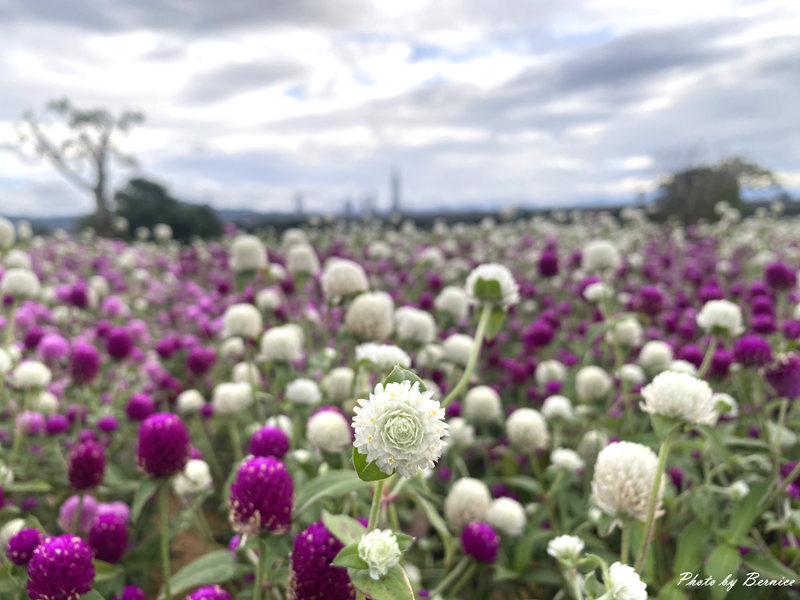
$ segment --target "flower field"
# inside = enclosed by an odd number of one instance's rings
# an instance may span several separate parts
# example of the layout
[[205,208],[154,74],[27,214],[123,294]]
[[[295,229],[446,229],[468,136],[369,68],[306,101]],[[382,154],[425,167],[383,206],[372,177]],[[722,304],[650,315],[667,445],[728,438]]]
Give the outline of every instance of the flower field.
[[627,208],[620,217],[574,214],[417,228],[410,221],[320,222],[301,229],[244,233],[231,228],[220,241],[174,242],[166,225],[130,241],[81,235],[34,236],[28,226],[0,220],[0,408],[0,598],[44,600],[400,599],[404,598],[661,600],[791,598],[800,592],[800,413],[793,404],[800,395],[800,236],[800,222],[767,212],[745,219],[723,206],[719,222],[688,227],[651,223],[644,212]]

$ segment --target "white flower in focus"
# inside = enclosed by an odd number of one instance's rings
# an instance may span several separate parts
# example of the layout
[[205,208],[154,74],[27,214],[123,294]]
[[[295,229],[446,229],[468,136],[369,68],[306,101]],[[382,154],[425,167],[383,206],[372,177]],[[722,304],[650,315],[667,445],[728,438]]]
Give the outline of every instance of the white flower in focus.
[[434,306],[436,310],[446,313],[452,316],[455,321],[460,321],[467,316],[469,305],[469,299],[467,294],[462,288],[453,286],[447,286],[441,290],[434,301]]
[[339,258],[327,261],[321,280],[323,291],[327,300],[337,302],[341,297],[353,295],[368,290],[369,284],[365,271],[360,265],[352,261]]
[[575,383],[576,393],[579,400],[585,402],[598,400],[606,396],[612,388],[613,381],[606,371],[594,365],[590,365],[579,370],[575,378]]
[[673,349],[665,342],[656,340],[646,342],[640,351],[638,361],[643,368],[653,371],[663,370],[668,368],[673,359]]
[[356,363],[362,360],[367,360],[380,369],[390,369],[397,365],[406,368],[410,366],[411,360],[407,353],[399,347],[389,344],[364,343],[356,347],[355,352]]
[[16,232],[13,223],[6,218],[0,217],[0,249],[4,249],[9,248],[15,244]]
[[547,554],[569,567],[574,566],[580,558],[580,556],[584,549],[584,542],[580,537],[569,535],[561,535],[549,541],[547,547]]
[[310,417],[307,423],[306,432],[308,439],[313,446],[327,452],[339,452],[350,446],[352,442],[350,425],[344,416],[338,410],[320,410]]
[[467,392],[464,399],[464,416],[467,420],[475,422],[484,423],[495,421],[500,419],[502,415],[502,409],[500,397],[494,389],[488,386],[481,385],[474,387]]
[[609,575],[610,581],[606,584],[611,588],[610,592],[612,600],[647,600],[648,597],[646,584],[641,579],[637,572],[631,567],[617,561],[610,566],[609,571]]
[[[650,496],[655,480],[658,460],[656,455],[649,447],[636,443],[624,441],[608,445],[599,454],[596,461],[592,483],[592,495],[597,506],[610,516],[629,516],[643,522],[647,520]],[[655,514],[659,515],[665,484],[662,477]]]
[[546,360],[539,363],[536,368],[534,375],[536,382],[539,386],[544,386],[548,383],[553,382],[563,382],[566,378],[567,373],[566,368],[562,363],[556,360]]
[[265,269],[268,264],[266,249],[264,245],[258,237],[251,235],[239,235],[234,240],[232,244],[231,251],[230,266],[235,273],[259,271]]
[[399,563],[401,552],[396,537],[390,529],[383,530],[375,529],[362,537],[358,544],[358,556],[369,565],[370,578],[377,580],[386,575],[389,569]]
[[741,308],[737,304],[724,300],[711,300],[705,303],[696,318],[696,322],[702,329],[708,333],[722,333],[728,335],[739,335],[744,331]]
[[727,488],[727,492],[730,498],[734,501],[740,500],[749,494],[750,490],[749,486],[744,480],[738,480],[733,483]]
[[304,337],[301,329],[299,330],[291,325],[282,325],[268,330],[262,335],[260,346],[263,357],[266,361],[281,362],[292,362],[301,358],[303,354]]
[[13,297],[17,300],[26,299],[33,299],[39,296],[41,289],[39,280],[33,271],[28,269],[12,268],[4,272],[0,281],[0,293]]
[[559,448],[552,451],[550,458],[552,466],[558,469],[573,473],[577,473],[584,468],[585,465],[578,453],[573,450],[565,448]]
[[488,524],[505,534],[515,537],[522,534],[524,530],[526,522],[526,517],[525,510],[521,504],[512,498],[504,497],[499,497],[491,502],[486,517]]
[[15,387],[25,389],[40,388],[44,388],[51,382],[52,376],[50,369],[40,362],[36,361],[26,361],[19,364],[15,369],[11,378],[12,382]]
[[199,391],[195,389],[191,389],[183,391],[179,394],[176,400],[176,409],[179,414],[193,414],[199,412],[202,407],[205,403],[205,399]]
[[402,307],[395,310],[394,318],[398,337],[403,340],[408,340],[419,343],[428,343],[433,341],[436,337],[436,324],[431,314],[426,311],[411,307]]
[[288,271],[294,275],[315,275],[320,269],[320,264],[314,249],[307,243],[301,242],[293,244],[289,249],[287,255],[287,265]]
[[385,292],[380,291],[364,293],[356,297],[348,307],[345,317],[345,325],[350,332],[361,340],[378,342],[383,340],[391,334],[394,327],[393,317],[394,309],[394,304],[390,295]]
[[431,391],[420,392],[419,382],[403,381],[398,383],[378,384],[368,400],[360,399],[354,409],[353,426],[355,433],[354,446],[367,457],[367,462],[375,462],[384,473],[390,474],[396,470],[403,476],[409,478],[416,476],[418,469],[431,469],[442,454],[449,427],[444,421],[444,410],[432,397]]
[[567,422],[573,418],[572,404],[568,398],[562,395],[552,395],[545,399],[541,409],[541,413],[548,421],[561,419]]
[[191,459],[187,463],[182,472],[173,479],[172,486],[176,494],[181,497],[190,496],[212,487],[213,483],[208,464],[205,461],[197,459]]
[[235,414],[247,408],[252,404],[253,398],[251,386],[245,383],[225,382],[215,386],[212,395],[212,404],[216,414]]
[[[480,305],[486,303],[499,303],[506,309],[519,302],[519,288],[513,276],[507,267],[495,263],[481,264],[473,270],[467,278],[465,287],[467,295],[471,303]],[[499,296],[495,297],[485,292],[482,297],[476,287],[481,280],[485,282],[496,282],[499,287]]]
[[314,380],[306,378],[297,378],[291,382],[286,386],[285,395],[286,399],[291,403],[297,405],[301,405],[312,406],[318,404],[321,400],[321,392],[317,384]]
[[251,304],[245,303],[240,303],[229,306],[226,310],[223,316],[223,337],[241,337],[251,339],[256,339],[263,332],[263,324],[261,315],[257,308]]
[[354,376],[354,371],[348,367],[338,367],[333,369],[323,378],[321,383],[322,387],[329,399],[335,402],[340,403],[350,399]]
[[549,437],[545,420],[538,411],[528,408],[518,408],[506,420],[506,430],[510,443],[524,452],[530,452],[547,447],[549,441]]
[[473,348],[473,338],[467,335],[455,333],[449,336],[442,344],[442,348],[445,358],[449,361],[461,366],[466,366]]
[[475,478],[465,477],[456,481],[446,496],[444,504],[444,515],[447,522],[453,530],[459,532],[469,523],[475,521],[485,521],[491,504],[491,497],[488,487],[481,481]]
[[617,248],[612,242],[605,240],[595,240],[588,243],[584,248],[582,252],[582,268],[589,273],[611,271],[615,270],[621,264],[621,257]]
[[643,411],[652,414],[657,414],[670,418],[679,419],[691,424],[714,424],[718,417],[715,404],[713,391],[706,382],[689,374],[666,371],[656,376],[650,384],[640,390],[645,402],[639,405]]

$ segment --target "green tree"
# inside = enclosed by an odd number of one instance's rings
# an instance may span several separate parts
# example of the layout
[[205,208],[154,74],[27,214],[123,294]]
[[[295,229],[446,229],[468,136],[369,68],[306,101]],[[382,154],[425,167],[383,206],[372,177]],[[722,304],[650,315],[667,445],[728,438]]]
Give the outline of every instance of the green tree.
[[36,155],[46,160],[69,182],[83,191],[91,194],[95,203],[94,225],[97,232],[102,235],[110,235],[111,229],[108,183],[112,161],[128,167],[135,166],[136,162],[133,157],[122,152],[116,144],[116,139],[144,120],[143,113],[127,110],[116,116],[102,108],[86,109],[75,107],[67,98],[49,101],[45,108],[55,116],[55,120],[43,120],[30,111],[23,114],[23,121],[17,128],[22,147],[32,146]]
[[167,189],[158,183],[142,178],[132,178],[123,188],[116,192],[114,198],[117,208],[115,214],[127,219],[131,232],[138,227],[146,227],[150,228],[159,223],[169,224],[173,231],[173,237],[180,241],[187,241],[193,236],[205,238],[222,235],[222,224],[213,209],[206,205],[183,204],[170,195]]

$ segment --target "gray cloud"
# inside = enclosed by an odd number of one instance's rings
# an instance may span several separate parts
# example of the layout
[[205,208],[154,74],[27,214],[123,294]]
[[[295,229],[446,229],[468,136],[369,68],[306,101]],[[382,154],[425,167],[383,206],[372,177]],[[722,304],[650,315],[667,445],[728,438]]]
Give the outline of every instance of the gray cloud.
[[209,71],[201,72],[193,76],[188,85],[180,94],[185,101],[203,103],[216,101],[240,93],[256,90],[269,85],[286,81],[304,74],[308,70],[305,66],[295,61],[282,59],[265,59],[241,63],[232,63]]

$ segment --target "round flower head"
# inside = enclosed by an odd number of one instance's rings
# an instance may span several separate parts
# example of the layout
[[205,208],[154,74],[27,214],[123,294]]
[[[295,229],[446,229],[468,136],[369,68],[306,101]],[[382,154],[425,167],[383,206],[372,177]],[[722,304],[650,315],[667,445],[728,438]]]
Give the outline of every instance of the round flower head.
[[489,507],[486,517],[487,522],[494,528],[510,536],[520,536],[524,530],[526,522],[526,516],[524,507],[517,501],[508,497],[501,497],[492,501]]
[[464,417],[470,421],[482,423],[495,421],[500,419],[502,415],[502,408],[499,394],[492,388],[488,386],[482,385],[473,388],[468,391],[464,399]]
[[216,413],[221,414],[234,414],[242,411],[250,406],[253,401],[252,386],[248,383],[223,382],[214,387],[212,398],[212,405]]
[[280,291],[274,288],[266,288],[260,291],[259,291],[255,298],[255,303],[258,308],[263,311],[268,312],[274,311],[276,309],[282,304],[283,299]]
[[449,430],[448,447],[448,451],[455,449],[459,450],[469,448],[474,443],[475,433],[474,427],[467,422],[466,419],[459,417],[454,417],[448,420]]
[[104,476],[106,464],[106,457],[104,447],[99,443],[93,440],[86,440],[74,445],[68,459],[68,478],[71,486],[77,490],[83,490],[92,489],[100,485]]
[[198,459],[191,459],[187,463],[182,472],[175,477],[172,483],[173,488],[176,494],[184,497],[194,495],[213,486],[213,481],[210,472],[209,466],[205,461]]
[[394,314],[394,318],[398,337],[403,340],[407,340],[418,343],[428,343],[433,342],[436,336],[436,324],[431,314],[426,311],[406,306],[397,309]]
[[383,530],[375,529],[362,537],[358,544],[358,556],[369,565],[369,573],[371,578],[377,580],[386,575],[389,569],[398,564],[401,553],[396,537],[390,529]]
[[588,243],[584,248],[582,252],[582,267],[589,273],[615,270],[621,262],[621,257],[617,248],[612,242],[605,240],[595,240]]
[[[99,511],[99,502],[92,496],[84,493],[82,504],[81,513],[78,520],[78,534],[83,535],[88,533]],[[72,530],[79,504],[81,504],[80,499],[78,495],[73,495],[62,503],[59,511],[58,524],[62,531],[68,532]]]
[[132,334],[128,328],[122,327],[116,327],[110,330],[106,339],[106,350],[111,358],[118,360],[124,359],[130,355],[134,346],[134,342]]
[[328,301],[337,302],[343,297],[354,295],[367,290],[369,285],[365,271],[360,265],[352,261],[338,258],[326,263],[321,280],[324,295]]
[[615,342],[623,346],[630,347],[637,347],[642,344],[643,332],[642,327],[637,319],[633,317],[629,317],[614,324],[612,331],[608,334],[609,341]]
[[70,360],[70,372],[73,382],[77,384],[84,385],[89,383],[99,374],[101,363],[101,358],[99,353],[96,348],[87,342],[83,341],[78,341],[73,345]]
[[32,600],[76,600],[82,595],[91,591],[95,573],[92,561],[92,551],[88,544],[79,537],[72,535],[63,535],[47,539],[36,548],[28,565],[28,573],[27,592]]
[[263,331],[263,323],[261,314],[257,308],[251,304],[245,303],[230,305],[226,310],[223,316],[223,327],[222,334],[223,338],[238,337],[250,339],[255,339],[259,337]]
[[323,390],[332,402],[341,403],[349,399],[354,377],[354,371],[348,367],[338,367],[331,370],[323,379],[321,383]]
[[631,386],[642,385],[646,379],[646,375],[643,369],[639,365],[627,363],[620,366],[618,374],[621,380]]
[[5,218],[0,217],[0,248],[7,249],[14,245],[16,237],[16,231],[12,222]]
[[640,405],[643,411],[685,421],[692,424],[714,424],[718,416],[715,407],[712,390],[706,382],[689,374],[666,371],[656,376],[651,383],[644,387],[641,392],[645,402]]
[[120,560],[127,549],[128,539],[127,521],[121,516],[113,513],[107,513],[98,516],[91,527],[88,540],[96,558],[110,563],[114,563]]
[[444,506],[444,515],[447,522],[454,531],[461,531],[469,522],[486,520],[491,503],[491,496],[488,487],[478,479],[466,477],[457,480],[446,496]]
[[190,441],[188,432],[184,424],[177,415],[169,413],[157,413],[147,418],[139,428],[137,448],[137,466],[150,477],[169,477],[182,471],[189,459]]
[[565,448],[560,448],[553,450],[550,457],[552,466],[559,470],[566,471],[572,473],[576,473],[582,470],[585,465],[579,454],[573,450]]
[[207,585],[209,586],[204,586],[198,589],[186,597],[186,600],[233,600],[231,595],[218,585]]
[[697,324],[708,333],[716,333],[726,335],[740,335],[744,329],[742,322],[742,312],[738,305],[726,300],[711,300],[706,302],[696,317]]
[[321,393],[318,385],[314,380],[307,378],[299,378],[292,381],[286,386],[285,395],[286,399],[291,403],[295,405],[313,406],[318,404],[321,400]]
[[263,356],[266,361],[277,362],[292,362],[301,358],[303,354],[303,345],[304,341],[302,331],[290,325],[284,325],[270,329],[264,333],[261,339],[260,345]]
[[530,452],[547,447],[549,441],[549,437],[545,420],[538,411],[528,408],[521,408],[514,411],[506,420],[506,432],[511,444],[524,452]]
[[350,425],[343,413],[334,407],[323,407],[314,413],[308,420],[306,430],[307,436],[312,446],[331,453],[342,451],[352,444],[352,438]]
[[251,235],[239,235],[234,239],[231,250],[230,266],[234,272],[239,273],[259,271],[266,268],[268,264],[266,250],[264,245],[259,238]]
[[9,540],[6,549],[6,555],[10,561],[19,566],[24,566],[28,564],[32,557],[35,548],[45,539],[45,535],[38,529],[28,528],[20,531]]
[[556,360],[546,360],[539,363],[536,368],[534,375],[536,382],[539,386],[544,386],[551,382],[562,382],[565,380],[567,375],[565,366],[560,362]]
[[392,298],[385,292],[366,292],[356,297],[349,306],[345,316],[345,324],[348,330],[360,340],[373,341],[382,341],[391,334],[394,326],[393,320],[394,306]]
[[647,600],[648,597],[646,584],[641,579],[636,571],[631,567],[616,561],[609,567],[609,575],[610,581],[606,583],[610,588],[610,595],[613,600]]
[[271,456],[280,459],[284,457],[289,450],[290,444],[289,436],[281,428],[271,425],[266,425],[258,430],[252,435],[249,446],[248,451],[251,455],[264,457]]
[[657,340],[645,342],[640,351],[638,361],[643,368],[654,371],[666,369],[673,360],[673,350],[667,343]]
[[767,381],[779,396],[792,399],[800,397],[800,357],[795,353],[792,352],[779,355],[776,360],[766,367],[764,371],[764,375]]
[[140,587],[133,585],[126,585],[123,590],[122,594],[113,596],[111,600],[147,600],[144,592]]
[[734,360],[739,363],[745,366],[763,366],[769,363],[773,358],[773,353],[768,341],[763,338],[756,335],[745,335],[736,341],[733,347]]
[[442,344],[442,350],[445,359],[460,366],[466,366],[468,362],[474,343],[473,338],[467,335],[455,333],[449,336]]
[[281,534],[290,527],[294,497],[293,481],[289,472],[284,463],[273,457],[249,457],[242,462],[232,485],[229,498],[230,518],[234,530],[240,533],[254,535],[268,531]]
[[400,348],[391,344],[386,344],[364,343],[356,347],[355,352],[356,363],[366,359],[376,367],[383,370],[388,370],[397,365],[408,368],[411,364],[411,360],[408,354]]
[[493,263],[477,266],[467,277],[465,289],[471,303],[481,305],[486,303],[499,304],[506,309],[520,301],[519,288],[512,274],[505,266]]
[[600,451],[609,444],[609,436],[604,432],[597,430],[590,430],[583,435],[578,445],[577,451],[580,457],[588,464],[594,464]]
[[433,398],[433,391],[420,391],[419,382],[403,381],[384,385],[380,382],[367,400],[360,399],[354,410],[353,425],[355,436],[354,446],[367,457],[367,462],[375,462],[384,473],[390,474],[397,470],[402,476],[410,478],[416,476],[418,470],[432,468],[441,455],[448,432],[448,426],[444,421],[445,412]]
[[469,303],[469,298],[465,290],[459,287],[451,286],[446,286],[439,294],[434,301],[434,306],[436,310],[450,315],[456,321],[460,321],[466,317],[468,313]]
[[10,268],[4,272],[0,281],[0,294],[10,296],[19,301],[26,299],[33,299],[39,297],[41,290],[41,286],[39,280],[34,272],[28,269],[18,268]]
[[500,543],[500,539],[498,535],[490,525],[484,522],[474,521],[466,525],[461,535],[461,542],[465,553],[478,561],[491,564],[495,562]]
[[594,365],[590,365],[580,369],[576,375],[575,380],[576,393],[579,400],[585,402],[598,400],[606,396],[612,388],[613,381],[606,371]]
[[15,387],[23,389],[40,389],[48,386],[51,381],[52,375],[50,369],[46,367],[43,363],[36,361],[25,361],[18,365],[12,374],[11,378]]
[[176,410],[181,414],[193,414],[199,412],[205,403],[205,399],[199,391],[195,389],[190,389],[184,391],[179,394],[176,400]]
[[295,537],[291,558],[291,568],[288,589],[288,598],[292,600],[354,600],[355,592],[346,568],[331,566],[332,561],[344,545],[330,533],[321,521],[310,525]]
[[541,413],[548,421],[557,420],[570,421],[573,417],[573,411],[571,402],[567,397],[560,395],[553,395],[546,398],[541,409]]
[[[592,488],[594,500],[598,507],[611,516],[629,516],[642,522],[646,521],[651,493],[655,479],[658,460],[656,454],[649,448],[640,444],[622,441],[608,445],[599,453],[595,466]],[[662,479],[657,501],[656,512],[658,516],[665,484]]]
[[584,548],[584,543],[582,539],[576,536],[568,535],[562,535],[551,539],[547,546],[547,553],[561,563],[569,567],[573,567],[577,563]]
[[287,265],[288,271],[294,275],[315,275],[320,269],[320,265],[316,254],[312,246],[307,243],[298,243],[289,248],[287,255]]

